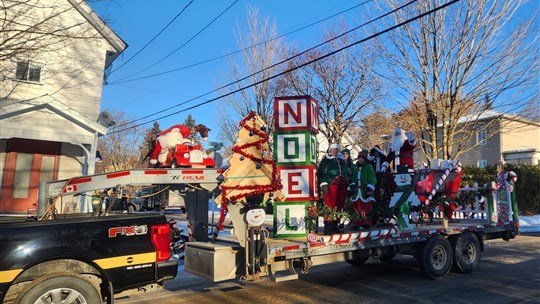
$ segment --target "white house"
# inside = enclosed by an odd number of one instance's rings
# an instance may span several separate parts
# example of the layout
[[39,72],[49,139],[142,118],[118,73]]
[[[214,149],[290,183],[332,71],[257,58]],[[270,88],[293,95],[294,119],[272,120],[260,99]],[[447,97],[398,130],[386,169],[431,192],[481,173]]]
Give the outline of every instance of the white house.
[[[351,152],[351,156],[353,160],[357,160],[358,154],[362,149],[359,145],[356,144],[354,139],[346,132],[343,134],[342,141],[339,146],[343,149],[348,148]],[[319,132],[316,137],[318,144],[318,152],[317,159],[320,161],[328,149],[329,145],[327,138],[320,132]],[[320,130],[325,128],[324,124],[320,124],[319,126]]]
[[[98,137],[107,132],[107,127],[98,122],[103,82],[106,70],[127,46],[91,9],[84,1],[71,0],[45,1],[32,0],[23,2],[14,1],[7,20],[12,22],[3,25],[5,32],[27,32],[32,28],[46,24],[48,30],[62,36],[62,40],[51,38],[50,44],[38,49],[16,54],[9,60],[0,62],[4,77],[0,78],[0,212],[22,213],[37,207],[39,182],[62,179],[93,173]],[[78,199],[64,203],[61,208],[74,209],[79,208]],[[33,37],[21,35],[21,43]],[[44,35],[39,39],[46,39],[51,36]]]

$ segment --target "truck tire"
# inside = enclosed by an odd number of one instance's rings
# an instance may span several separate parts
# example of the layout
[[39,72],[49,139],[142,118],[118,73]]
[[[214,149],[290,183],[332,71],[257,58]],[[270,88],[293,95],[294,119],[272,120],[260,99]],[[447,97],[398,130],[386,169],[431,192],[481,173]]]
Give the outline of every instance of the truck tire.
[[457,237],[453,238],[452,237],[450,241],[452,245],[454,256],[453,269],[459,272],[464,274],[468,274],[474,271],[478,266],[480,262],[481,256],[481,248],[480,243],[477,237],[474,233],[470,232],[466,232]]
[[28,285],[23,292],[21,292],[15,303],[22,304],[53,303],[64,303],[68,304],[73,303],[87,304],[102,303],[98,290],[88,281],[76,275],[57,274],[39,278]]
[[429,277],[433,279],[442,279],[448,274],[451,269],[453,260],[453,254],[450,242],[445,238],[439,235],[436,235],[429,239],[423,246],[419,246],[418,251],[416,254],[417,259],[420,269]]

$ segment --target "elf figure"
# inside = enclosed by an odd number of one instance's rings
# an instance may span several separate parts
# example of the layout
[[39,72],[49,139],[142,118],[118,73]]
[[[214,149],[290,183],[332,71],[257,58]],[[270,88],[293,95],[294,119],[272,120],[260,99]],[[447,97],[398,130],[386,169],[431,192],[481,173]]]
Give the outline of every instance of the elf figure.
[[[343,210],[349,184],[349,174],[346,162],[343,157],[339,152],[340,148],[338,144],[332,143],[327,152],[319,164],[318,173],[319,186],[324,198],[325,203],[329,210],[341,211]],[[335,233],[340,233],[344,232],[338,229],[339,220],[331,216],[327,216],[324,220],[324,234],[329,235]]]
[[386,153],[377,145],[375,145],[369,152],[367,159],[371,162],[376,173],[377,173],[381,172],[383,163],[384,163],[387,157]]
[[386,173],[383,172],[383,164],[387,157],[386,153],[376,144],[369,152],[367,158],[373,167],[375,171],[377,179],[377,183],[376,184],[374,197],[377,202],[382,202],[383,200],[381,196],[383,187],[383,178],[384,174],[387,174],[386,178],[390,179],[391,174],[390,172]]
[[370,212],[373,208],[375,186],[377,182],[375,171],[368,160],[368,154],[366,150],[363,150],[359,153],[357,162],[359,187],[358,191],[353,203],[356,211],[363,217],[352,227],[355,230],[361,227],[368,228],[373,225]]
[[356,195],[356,191],[358,184],[358,168],[353,161],[350,154],[350,150],[346,148],[341,151],[341,152],[346,163],[349,174],[348,181],[349,179],[349,185],[347,189],[347,193],[349,198],[353,200]]

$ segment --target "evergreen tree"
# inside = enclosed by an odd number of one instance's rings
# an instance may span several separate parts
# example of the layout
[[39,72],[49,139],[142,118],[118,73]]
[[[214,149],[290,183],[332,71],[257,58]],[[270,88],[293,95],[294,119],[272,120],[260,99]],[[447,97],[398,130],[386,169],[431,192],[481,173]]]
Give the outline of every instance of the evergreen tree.
[[190,113],[185,120],[184,123],[191,131],[191,138],[193,142],[197,144],[201,144],[202,140],[198,133],[194,132],[194,128],[197,124],[195,120]]
[[161,132],[160,128],[159,123],[155,121],[152,126],[152,127],[147,130],[145,134],[145,136],[141,145],[139,148],[140,150],[139,156],[140,160],[140,164],[144,162],[146,157],[151,149],[156,136]]

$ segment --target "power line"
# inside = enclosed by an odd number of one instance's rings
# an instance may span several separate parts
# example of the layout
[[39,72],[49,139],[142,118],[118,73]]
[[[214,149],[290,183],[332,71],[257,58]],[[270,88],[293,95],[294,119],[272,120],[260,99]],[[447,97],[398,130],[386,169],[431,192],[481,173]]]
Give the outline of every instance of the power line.
[[142,117],[130,122],[119,125],[116,127],[121,127],[125,125],[139,121],[153,116],[167,111],[174,108],[185,104],[194,100],[205,96],[230,86],[241,82],[262,72],[298,57],[325,44],[344,36],[360,28],[383,18],[417,1],[418,0],[413,0],[405,4],[376,18],[362,24],[336,36],[316,45],[297,54],[293,56],[287,58],[262,69],[242,78],[224,85],[211,91],[175,105]]
[[170,53],[158,61],[141,70],[140,71],[125,77],[119,80],[120,81],[121,81],[139,74],[145,71],[162,62],[174,54],[198,36],[224,14],[235,4],[240,0],[236,0],[231,4],[224,10],[218,15],[209,23],[189,39],[180,46]]
[[[249,88],[278,77],[290,72],[311,64],[315,62],[326,58],[353,46],[366,42],[388,32],[412,22],[425,16],[435,12],[461,0],[453,0],[428,11],[402,22],[384,30],[371,35],[363,39],[357,41],[338,49],[317,58],[311,60],[300,65],[279,73],[264,79],[238,89],[233,91],[186,108],[157,118],[157,120],[169,117],[204,105],[229,96]],[[149,122],[145,122],[117,130],[110,133],[111,134],[122,132],[143,125]]]
[[168,28],[193,2],[195,0],[191,0],[188,4],[184,6],[184,7],[167,25],[162,29],[136,53],[123,63],[117,68],[113,70],[109,73],[109,75],[120,69],[128,63],[139,54],[150,44]]
[[181,70],[201,65],[210,62],[221,59],[226,58],[231,56],[267,43],[276,40],[305,29],[325,21],[347,12],[374,0],[368,0],[361,3],[327,17],[304,26],[294,30],[292,30],[281,35],[273,37],[268,40],[241,49],[213,58],[205,60],[170,70],[162,72],[140,77],[131,79],[125,79],[130,77],[124,77],[125,80],[114,81],[107,84],[112,85],[128,82],[140,80],[150,78],[167,74],[175,72]]

